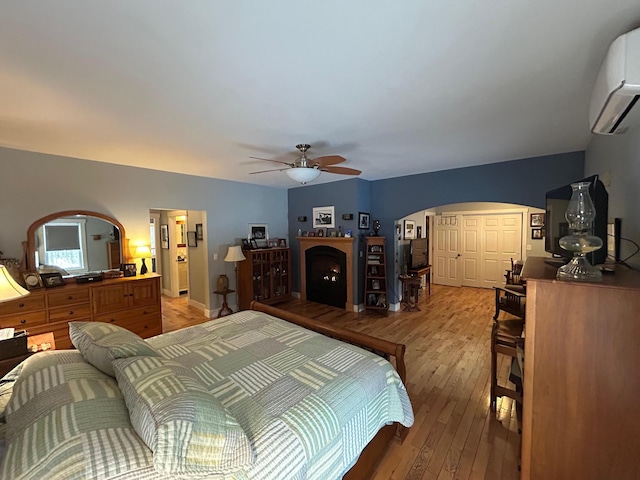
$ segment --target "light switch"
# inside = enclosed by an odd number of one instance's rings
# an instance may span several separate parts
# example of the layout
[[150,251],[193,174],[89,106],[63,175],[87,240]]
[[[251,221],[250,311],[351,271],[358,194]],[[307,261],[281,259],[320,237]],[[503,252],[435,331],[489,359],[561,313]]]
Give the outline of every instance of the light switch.
[[216,260],[218,260],[218,254],[216,253],[213,254],[213,258],[214,262]]
[[528,252],[529,251],[532,250],[532,246],[531,244],[527,244],[526,248]]

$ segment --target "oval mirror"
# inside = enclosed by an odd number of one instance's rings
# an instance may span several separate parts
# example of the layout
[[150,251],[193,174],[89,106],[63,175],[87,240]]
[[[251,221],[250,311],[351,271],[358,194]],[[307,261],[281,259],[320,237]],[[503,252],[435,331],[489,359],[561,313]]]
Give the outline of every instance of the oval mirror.
[[106,215],[88,211],[65,211],[49,215],[38,220],[29,227],[27,239],[29,268],[41,271],[59,271],[64,277],[112,269],[119,269],[123,258],[123,239],[125,235],[123,226],[116,220]]

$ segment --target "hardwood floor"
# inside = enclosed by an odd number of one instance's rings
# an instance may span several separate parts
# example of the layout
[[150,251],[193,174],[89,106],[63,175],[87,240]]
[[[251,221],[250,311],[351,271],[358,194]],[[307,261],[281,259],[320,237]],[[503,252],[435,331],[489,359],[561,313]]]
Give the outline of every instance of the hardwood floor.
[[[415,423],[403,444],[393,443],[378,466],[373,480],[461,479],[512,480],[519,478],[518,466],[519,435],[514,401],[506,397],[498,399],[496,414],[491,414],[489,407],[490,363],[490,334],[494,309],[494,291],[489,289],[459,288],[432,285],[431,296],[422,295],[419,304],[420,312],[390,312],[387,317],[369,312],[358,314],[311,302],[302,302],[296,299],[281,303],[278,307],[329,323],[406,344],[407,386],[415,414]],[[170,299],[163,298],[163,328],[168,331],[207,321],[198,310],[187,305],[186,298]],[[502,383],[507,381],[510,364],[506,357],[499,356],[499,376]]]

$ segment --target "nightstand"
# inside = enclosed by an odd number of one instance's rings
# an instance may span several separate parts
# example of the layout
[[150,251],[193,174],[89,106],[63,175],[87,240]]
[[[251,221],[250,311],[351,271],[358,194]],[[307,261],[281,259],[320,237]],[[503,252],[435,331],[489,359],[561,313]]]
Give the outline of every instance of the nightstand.
[[55,349],[55,345],[54,334],[51,332],[41,334],[28,336],[27,343],[28,352],[27,354],[0,360],[0,378],[5,375],[21,362],[33,354],[39,351],[50,350]]

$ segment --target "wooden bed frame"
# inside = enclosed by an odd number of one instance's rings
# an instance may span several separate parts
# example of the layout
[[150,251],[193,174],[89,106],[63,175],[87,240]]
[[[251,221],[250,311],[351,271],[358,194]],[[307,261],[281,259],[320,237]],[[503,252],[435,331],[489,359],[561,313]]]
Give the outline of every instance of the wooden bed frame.
[[[394,366],[406,387],[406,369],[404,361],[405,345],[392,342],[365,334],[322,323],[304,316],[254,301],[250,305],[251,310],[263,312],[285,320],[329,337],[367,349],[393,360]],[[347,480],[360,480],[369,478],[390,443],[396,437],[402,444],[408,433],[408,429],[400,424],[396,423],[382,427],[361,453],[359,459],[343,478]]]

